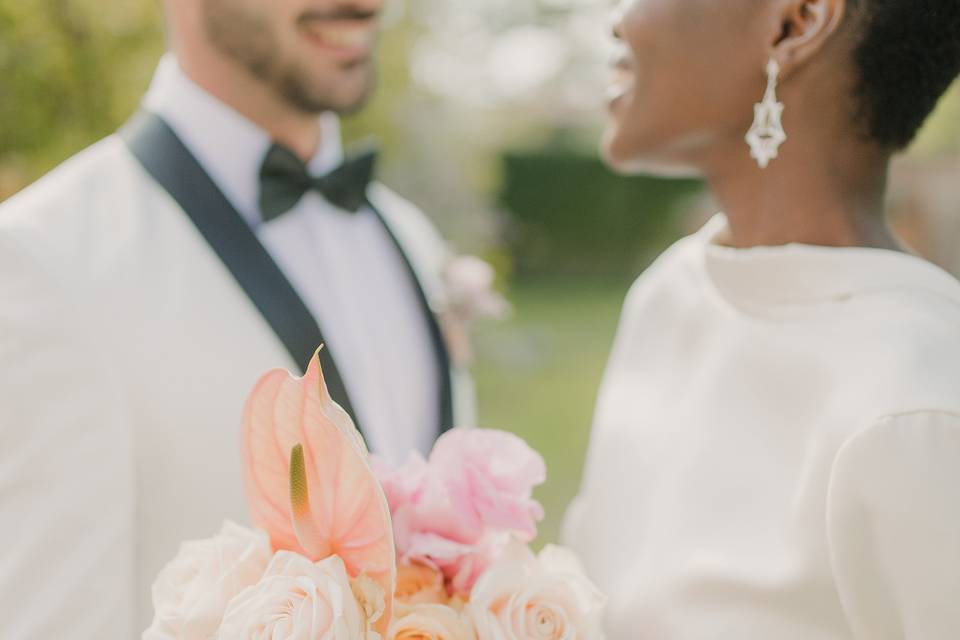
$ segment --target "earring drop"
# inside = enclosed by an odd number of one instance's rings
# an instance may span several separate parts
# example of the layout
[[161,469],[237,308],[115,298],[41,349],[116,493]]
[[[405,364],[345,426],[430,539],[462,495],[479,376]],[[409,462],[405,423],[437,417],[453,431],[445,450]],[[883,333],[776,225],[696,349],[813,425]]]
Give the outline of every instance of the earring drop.
[[778,101],[776,91],[780,68],[776,60],[771,58],[768,63],[766,69],[768,80],[766,91],[762,102],[758,103],[754,106],[755,117],[754,122],[745,138],[751,150],[751,155],[762,169],[766,168],[772,159],[777,158],[779,147],[786,141],[787,137],[782,125],[782,117],[784,109],[784,104]]

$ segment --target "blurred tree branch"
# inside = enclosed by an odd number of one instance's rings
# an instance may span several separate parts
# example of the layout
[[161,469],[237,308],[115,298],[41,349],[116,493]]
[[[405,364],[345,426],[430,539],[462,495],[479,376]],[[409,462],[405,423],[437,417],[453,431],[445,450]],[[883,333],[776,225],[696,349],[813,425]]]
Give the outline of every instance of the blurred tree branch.
[[21,188],[72,154],[114,130],[136,107],[163,47],[160,14],[155,0],[127,0],[123,2],[86,0],[0,0],[0,109],[0,200]]

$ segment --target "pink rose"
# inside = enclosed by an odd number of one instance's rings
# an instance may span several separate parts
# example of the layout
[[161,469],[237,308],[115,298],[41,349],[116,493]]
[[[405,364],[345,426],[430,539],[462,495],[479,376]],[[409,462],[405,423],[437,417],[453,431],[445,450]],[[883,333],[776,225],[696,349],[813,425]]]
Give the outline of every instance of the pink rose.
[[545,480],[546,468],[542,458],[519,438],[506,432],[474,429],[454,429],[439,439],[427,462],[415,455],[400,469],[394,470],[379,461],[375,469],[387,495],[392,513],[397,549],[402,560],[425,560],[440,568],[454,591],[465,594],[506,541],[512,536],[528,542],[537,535],[537,522],[543,518],[543,508],[532,497],[533,488]]
[[414,451],[410,453],[404,464],[400,467],[394,468],[382,458],[374,455],[370,457],[371,467],[380,483],[388,502],[391,512],[396,511],[399,507],[418,501],[429,468],[427,462],[419,452]]
[[490,534],[476,543],[472,544],[458,543],[430,533],[419,533],[412,536],[412,542],[407,553],[409,558],[430,562],[441,570],[451,591],[455,594],[465,596],[469,594],[474,583],[505,547],[511,538],[509,534],[502,533]]
[[532,499],[533,488],[546,480],[546,468],[542,457],[517,436],[501,431],[474,429],[457,429],[447,433],[438,440],[430,456],[430,465],[445,490],[444,502],[451,504],[456,511],[457,527],[463,534],[466,523],[473,530],[460,540],[476,540],[486,531],[491,529],[515,533],[525,540],[532,540],[537,534],[537,524],[544,516],[543,507]]

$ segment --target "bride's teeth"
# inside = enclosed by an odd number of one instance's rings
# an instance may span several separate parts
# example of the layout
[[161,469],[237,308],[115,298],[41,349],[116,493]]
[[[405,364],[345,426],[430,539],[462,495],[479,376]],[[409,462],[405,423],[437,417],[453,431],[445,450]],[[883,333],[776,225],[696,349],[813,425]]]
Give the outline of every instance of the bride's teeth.
[[612,101],[618,99],[627,94],[629,89],[627,87],[620,85],[611,85],[606,88],[606,97],[608,101]]

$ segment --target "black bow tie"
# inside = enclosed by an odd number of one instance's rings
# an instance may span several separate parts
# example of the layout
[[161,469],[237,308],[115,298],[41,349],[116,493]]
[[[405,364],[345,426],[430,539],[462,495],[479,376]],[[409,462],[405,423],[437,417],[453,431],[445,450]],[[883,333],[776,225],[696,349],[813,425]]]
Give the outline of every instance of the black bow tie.
[[331,203],[344,210],[351,212],[357,212],[365,201],[367,188],[373,176],[377,155],[376,151],[371,149],[352,155],[340,166],[332,172],[319,177],[310,176],[304,163],[288,148],[279,144],[272,144],[265,157],[260,171],[260,209],[264,221],[268,222],[282,215],[295,206],[308,190],[315,190]]

